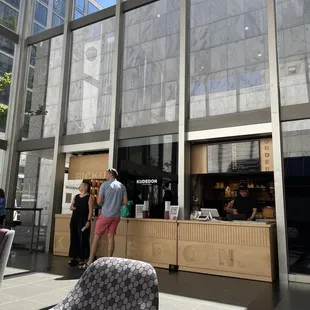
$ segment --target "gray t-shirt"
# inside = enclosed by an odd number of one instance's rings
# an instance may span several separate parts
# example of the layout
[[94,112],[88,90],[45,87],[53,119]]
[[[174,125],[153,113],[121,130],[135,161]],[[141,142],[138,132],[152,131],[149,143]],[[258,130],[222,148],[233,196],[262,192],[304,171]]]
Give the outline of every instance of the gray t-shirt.
[[120,211],[121,205],[123,198],[126,193],[126,189],[124,185],[118,181],[114,179],[113,179],[103,183],[100,188],[99,195],[103,195],[103,204],[101,212],[103,216],[111,218],[120,217]]

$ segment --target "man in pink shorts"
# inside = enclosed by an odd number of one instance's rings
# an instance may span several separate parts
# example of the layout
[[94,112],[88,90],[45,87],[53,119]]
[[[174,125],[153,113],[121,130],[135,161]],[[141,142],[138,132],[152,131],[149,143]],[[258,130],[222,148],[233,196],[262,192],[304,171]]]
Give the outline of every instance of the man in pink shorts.
[[94,237],[88,262],[85,268],[92,263],[98,250],[99,242],[102,235],[108,234],[108,256],[111,257],[113,256],[115,245],[115,236],[120,219],[120,210],[122,205],[126,205],[128,201],[126,189],[124,185],[115,179],[118,177],[118,173],[116,169],[108,169],[106,172],[106,181],[101,185],[99,193],[97,200],[98,205],[102,206],[101,214],[96,223]]

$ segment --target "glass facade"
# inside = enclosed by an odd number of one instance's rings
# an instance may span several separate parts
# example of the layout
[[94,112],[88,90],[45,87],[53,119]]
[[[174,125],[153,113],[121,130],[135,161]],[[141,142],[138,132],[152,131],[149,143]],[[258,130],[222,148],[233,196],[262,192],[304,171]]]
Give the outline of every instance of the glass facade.
[[252,1],[231,1],[221,0],[201,1],[191,0],[190,67],[191,84],[190,88],[190,118],[196,118],[263,109],[270,106],[269,93],[268,47],[266,2],[258,0]]
[[76,4],[74,18],[77,19],[87,15],[92,14],[104,9],[112,6],[116,4],[116,0],[76,0]]
[[[40,247],[44,249],[45,245],[49,211],[51,207],[51,196],[52,194],[50,184],[52,178],[53,156],[53,150],[45,150],[43,151],[34,151],[20,154],[20,158],[16,194],[16,204],[18,208],[42,208],[41,226],[40,235]],[[28,246],[30,243],[32,227],[32,222],[33,216],[32,212],[25,212],[20,212],[19,218],[23,225],[16,227],[16,235],[14,242],[18,244],[23,244]],[[36,217],[36,226],[38,223],[38,217]]]
[[51,137],[55,136],[57,109],[59,104],[60,96],[59,90],[61,81],[58,79],[61,71],[63,39],[63,35],[55,38],[41,42],[31,47],[30,46],[31,54],[29,66],[28,89],[25,110],[23,132],[23,139],[34,139]]
[[121,125],[123,128],[136,126],[168,122],[178,120],[178,85],[179,75],[180,27],[180,14],[179,1],[166,1],[160,0],[160,1],[126,13],[124,17],[125,25],[124,55],[123,66],[123,88]]
[[282,123],[283,139],[284,172],[285,180],[285,190],[286,206],[287,224],[288,236],[290,273],[310,274],[310,270],[309,266],[310,258],[308,254],[308,240],[310,224],[309,210],[307,206],[310,201],[309,189],[310,185],[309,179],[310,175],[310,119],[305,120],[286,122]]
[[4,182],[2,178],[3,172],[4,158],[5,160],[4,155],[5,157],[5,151],[0,149],[0,187],[4,186],[2,185]]
[[20,6],[20,0],[1,0],[0,3],[0,25],[4,26],[9,29],[13,31],[17,30],[18,19],[19,13],[18,11]]
[[[277,141],[281,138],[271,121],[278,117],[282,125],[283,153],[274,151],[275,187],[283,183],[278,173],[283,167],[286,210],[283,205],[276,204],[276,211],[285,213],[291,272],[308,273],[303,255],[308,231],[307,211],[308,163],[310,139],[309,80],[309,0],[274,0],[277,26],[273,34],[277,34],[278,59],[278,73],[269,63],[269,52],[275,51],[273,36],[268,33],[267,11],[273,9],[272,0],[187,0],[188,7],[181,9],[186,1],[174,0],[158,0],[141,7],[141,2],[129,0],[121,6],[115,6],[116,0],[76,0],[71,11],[66,13],[66,0],[35,0],[32,14],[21,12],[22,2],[17,0],[0,0],[0,70],[0,79],[5,80],[5,75],[16,71],[16,76],[11,77],[15,92],[10,95],[10,82],[0,93],[0,180],[10,199],[16,198],[18,206],[44,206],[43,226],[49,222],[48,214],[63,197],[52,197],[48,186],[55,182],[53,169],[66,169],[53,160],[53,150],[65,148],[70,153],[105,152],[114,148],[114,165],[119,169],[121,180],[127,186],[129,197],[137,203],[150,198],[153,217],[162,217],[163,197],[163,184],[167,183],[174,195],[174,203],[186,209],[185,192],[190,189],[184,178],[188,144],[204,139],[224,139],[223,132],[228,128],[238,140],[238,136],[267,134]],[[15,177],[18,185],[16,191],[9,187],[1,176],[9,173]],[[7,168],[2,163],[16,160],[15,145],[21,157],[19,172],[14,170],[18,163],[12,162]],[[186,9],[189,17],[187,32],[189,41],[182,38]],[[145,179],[155,179],[157,184],[144,187],[138,182]],[[45,30],[69,23],[69,33],[63,34],[62,26],[50,32]],[[17,128],[22,128],[21,133],[16,133],[14,128],[6,128],[6,123],[10,124],[17,119]],[[19,29],[17,21],[25,19],[30,29]],[[99,14],[93,14],[106,9],[106,19],[98,21]],[[280,202],[283,193],[276,190],[275,200]],[[24,79],[25,83],[16,87],[17,78]],[[281,113],[276,110],[277,97],[280,101]],[[26,53],[19,43],[29,45]],[[73,16],[76,21],[68,21],[65,15]],[[64,62],[68,69],[64,76],[62,68]],[[279,97],[270,92],[270,84],[277,93]],[[185,136],[178,131],[185,127]],[[25,226],[30,224],[25,214]],[[120,21],[115,18],[113,5]],[[65,112],[61,115],[57,114],[60,108]],[[188,55],[179,52],[188,49]],[[42,32],[42,38],[34,35]],[[63,136],[57,137],[59,131]]]
[[114,36],[115,18],[110,19],[94,24],[78,30],[73,33],[73,40],[72,59],[70,89],[69,102],[67,118],[67,135],[91,132],[110,129],[110,125],[112,86],[112,72],[114,44]]
[[[134,202],[134,204],[143,204],[144,201],[149,201],[150,215],[151,218],[164,218],[164,185],[169,184],[169,189],[173,192],[173,197],[171,203],[174,205],[178,205],[178,135],[167,135],[165,136],[158,136],[135,139],[123,140],[119,142],[118,159],[118,166],[120,174],[120,179],[127,188],[128,199]],[[135,216],[133,208],[132,210],[132,216]],[[153,180],[148,184],[146,184],[148,180]]]
[[309,1],[290,0],[288,1],[277,1],[277,25],[278,47],[279,72],[280,82],[281,105],[283,106],[309,103],[309,72],[310,32],[310,5]]
[[56,27],[64,23],[65,14],[66,8],[66,0],[49,0],[51,1],[43,0],[37,0],[35,4],[34,20],[33,27],[33,34],[36,34],[50,28]]
[[0,35],[0,95],[0,139],[4,139],[4,135],[6,128],[6,122],[8,113],[8,109],[10,96],[10,87],[12,80],[12,74],[14,55],[15,44],[11,41]]

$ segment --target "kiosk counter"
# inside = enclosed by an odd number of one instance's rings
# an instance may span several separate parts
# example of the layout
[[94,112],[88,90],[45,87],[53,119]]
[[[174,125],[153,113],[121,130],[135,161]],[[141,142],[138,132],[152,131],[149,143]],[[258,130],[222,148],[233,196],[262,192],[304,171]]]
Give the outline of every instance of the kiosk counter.
[[[151,263],[154,267],[167,268],[178,265],[179,270],[262,281],[271,282],[277,277],[276,258],[276,228],[275,224],[248,222],[194,221],[178,221],[147,219],[122,219],[117,230],[115,256],[141,260]],[[68,256],[70,237],[69,227],[70,215],[56,215],[54,246],[54,255]],[[106,256],[106,238],[102,238],[98,256]]]

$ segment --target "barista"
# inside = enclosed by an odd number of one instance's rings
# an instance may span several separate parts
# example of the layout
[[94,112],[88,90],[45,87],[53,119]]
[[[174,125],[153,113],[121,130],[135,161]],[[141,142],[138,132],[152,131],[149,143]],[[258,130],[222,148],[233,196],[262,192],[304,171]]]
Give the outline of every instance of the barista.
[[238,215],[244,215],[247,220],[250,221],[254,221],[256,216],[257,212],[258,205],[256,200],[250,196],[249,195],[249,191],[247,185],[243,183],[241,183],[239,187],[239,195],[232,201],[228,204],[227,209],[232,211],[233,214]]

